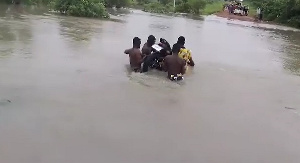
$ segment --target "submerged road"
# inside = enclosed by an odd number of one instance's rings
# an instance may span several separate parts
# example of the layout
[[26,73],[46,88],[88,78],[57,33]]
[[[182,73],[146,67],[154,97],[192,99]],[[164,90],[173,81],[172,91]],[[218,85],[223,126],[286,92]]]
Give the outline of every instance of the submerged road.
[[[96,162],[111,163],[300,163],[300,157],[300,42],[300,32],[284,27],[235,21],[209,16],[203,20],[155,15],[135,10],[115,17],[115,21],[108,21],[60,16],[47,13],[18,12],[11,10],[1,10],[0,21],[0,163],[92,163]],[[123,53],[124,49],[131,47],[132,37],[139,36],[144,43],[150,34],[167,39],[170,43],[174,43],[179,35],[184,35],[187,40],[186,46],[192,50],[196,66],[187,73],[183,83],[178,84],[167,81],[165,73],[152,71],[147,74],[129,73],[128,68],[128,56]]]

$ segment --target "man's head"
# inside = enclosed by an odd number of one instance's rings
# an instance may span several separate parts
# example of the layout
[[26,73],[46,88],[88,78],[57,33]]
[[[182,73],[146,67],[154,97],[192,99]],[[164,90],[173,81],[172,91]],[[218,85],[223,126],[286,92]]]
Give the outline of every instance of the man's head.
[[174,55],[178,55],[179,52],[181,48],[181,46],[177,43],[173,45],[172,50],[172,54]]
[[164,44],[168,43],[167,42],[164,38],[160,38],[160,42]]
[[133,47],[138,48],[140,48],[141,43],[141,39],[137,37],[134,37],[133,42]]
[[184,46],[185,42],[185,37],[184,36],[180,36],[178,39],[177,43],[183,46]]
[[147,40],[148,45],[151,46],[155,44],[156,40],[156,38],[152,35],[150,35]]

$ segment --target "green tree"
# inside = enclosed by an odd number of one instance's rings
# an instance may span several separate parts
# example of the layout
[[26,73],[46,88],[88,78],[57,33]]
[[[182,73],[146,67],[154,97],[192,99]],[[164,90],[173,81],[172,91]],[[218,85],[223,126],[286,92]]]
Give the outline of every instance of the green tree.
[[128,6],[130,4],[130,0],[105,0],[105,5],[108,7],[117,7],[118,8]]
[[290,24],[291,25],[296,27],[300,27],[300,0],[247,0],[250,2],[255,6],[263,9],[263,18],[264,20],[275,21],[282,23]]
[[202,8],[203,10],[206,4],[206,1],[204,0],[188,0],[188,2],[191,7],[191,11],[196,14],[200,14],[200,11]]
[[100,0],[56,0],[54,4],[54,10],[55,10],[68,15],[83,17],[98,17],[105,18],[109,17],[103,2]]
[[150,0],[137,0],[135,1],[139,4],[145,4],[150,3]]
[[168,4],[173,2],[173,0],[159,0],[160,3],[164,5]]
[[183,2],[179,3],[177,6],[176,4],[175,12],[184,13],[190,13],[192,10],[192,8],[190,4],[185,2]]

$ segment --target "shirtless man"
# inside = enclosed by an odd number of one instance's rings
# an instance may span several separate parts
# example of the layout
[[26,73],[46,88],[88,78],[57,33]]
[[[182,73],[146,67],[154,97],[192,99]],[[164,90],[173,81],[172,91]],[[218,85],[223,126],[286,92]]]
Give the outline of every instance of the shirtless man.
[[143,61],[142,54],[140,50],[141,40],[140,38],[136,37],[133,40],[133,48],[128,49],[124,51],[125,54],[129,54],[130,64],[132,70],[136,72],[139,72],[141,69],[141,64]]
[[155,43],[156,42],[156,38],[152,35],[150,35],[147,40],[147,41],[144,45],[142,49],[142,53],[143,57],[150,55],[152,52],[152,47]]
[[178,54],[181,48],[179,44],[174,44],[173,48],[172,49],[172,55],[169,55],[165,57],[163,66],[164,70],[168,72],[168,78],[173,81],[182,80],[183,78],[183,76],[181,76],[185,73],[186,67],[185,68],[186,63],[185,60],[179,57]]
[[177,43],[175,44],[179,44],[181,48],[180,52],[179,53],[179,57],[180,57],[185,60],[188,65],[191,66],[195,66],[195,64],[191,55],[191,54],[190,50],[186,49],[184,45],[185,45],[185,37],[181,36],[178,39]]

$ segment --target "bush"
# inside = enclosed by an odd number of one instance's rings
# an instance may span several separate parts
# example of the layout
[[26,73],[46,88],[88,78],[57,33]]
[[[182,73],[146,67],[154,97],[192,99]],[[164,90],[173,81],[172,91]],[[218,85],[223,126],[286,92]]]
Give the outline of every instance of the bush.
[[200,14],[200,10],[205,8],[206,2],[207,1],[201,0],[189,0],[188,3],[190,4],[191,8],[191,12],[195,14]]
[[164,5],[166,5],[174,2],[172,1],[174,0],[159,0],[160,3]]
[[32,5],[37,5],[42,4],[46,5],[50,4],[52,0],[26,0],[25,3]]
[[[54,1],[52,0],[14,0],[14,1],[16,4],[21,3],[25,4],[26,5],[41,5],[39,4],[47,5],[51,3],[51,1]],[[11,0],[0,0],[0,2],[4,2],[10,4],[14,2]]]
[[136,0],[137,4],[142,5],[147,4],[151,2],[151,0]]
[[129,2],[133,0],[104,0],[104,3],[106,7],[114,7],[119,8],[127,6],[131,3]]
[[221,1],[215,1],[217,2],[208,3],[202,11],[202,14],[207,15],[213,14],[219,12],[223,10],[223,5],[225,4]]
[[147,12],[160,13],[168,13],[173,12],[173,6],[171,4],[163,5],[161,3],[156,2],[154,3],[145,4],[144,6],[144,9],[143,10]]
[[205,7],[206,3],[206,1],[204,0],[186,0],[188,1],[183,1],[178,4],[175,9],[176,12],[187,13],[189,13],[200,14],[200,10],[201,10]]
[[107,12],[103,2],[99,0],[56,0],[54,4],[54,10],[55,10],[68,15],[83,17],[87,17],[108,18],[109,16]]
[[292,18],[288,20],[288,24],[294,27],[299,28],[300,28],[300,16],[296,16],[292,17]]
[[178,4],[175,9],[175,12],[184,13],[190,13],[192,9],[190,8],[192,8],[189,3],[180,3],[182,4]]
[[271,21],[275,21],[280,23],[284,23],[292,26],[300,28],[300,1],[298,0],[248,0],[254,4],[254,5],[263,9],[263,19],[266,20]]

